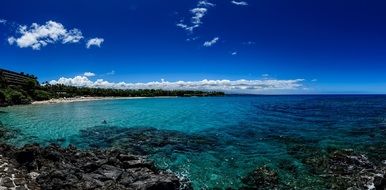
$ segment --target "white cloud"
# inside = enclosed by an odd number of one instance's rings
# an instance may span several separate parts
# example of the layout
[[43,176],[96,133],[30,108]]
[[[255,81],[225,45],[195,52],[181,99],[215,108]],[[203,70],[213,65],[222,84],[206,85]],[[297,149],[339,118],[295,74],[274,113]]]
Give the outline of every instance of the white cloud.
[[62,84],[71,86],[75,86],[92,87],[94,83],[85,76],[77,76],[73,78],[61,78],[57,81],[54,80],[49,82],[51,84]]
[[189,26],[185,24],[181,23],[178,23],[176,26],[181,28],[187,31],[192,32],[193,32],[194,29],[200,26],[197,25]]
[[192,33],[194,30],[202,25],[202,18],[207,14],[208,10],[209,7],[213,7],[216,5],[205,0],[198,2],[197,7],[194,8],[190,10],[190,11],[192,15],[190,24],[187,24],[183,23],[183,20],[176,24],[176,26],[181,28],[187,31]]
[[207,8],[198,7],[191,10],[192,14],[193,12],[192,22],[194,25],[198,25],[202,24],[201,18],[202,19],[204,17],[207,12]]
[[190,37],[192,38],[187,38],[186,41],[188,42],[192,41],[196,41],[196,40],[200,38],[198,37]]
[[243,1],[233,1],[235,0],[231,1],[231,3],[232,3],[239,6],[246,6],[249,4],[247,2]]
[[92,77],[96,76],[96,74],[91,72],[85,72],[83,75],[87,77]]
[[104,41],[104,39],[102,38],[93,38],[89,40],[88,39],[86,46],[88,48],[92,47],[90,46],[95,46],[100,47],[101,45]]
[[83,40],[82,32],[80,30],[76,29],[74,29],[70,30],[64,37],[63,40],[63,44],[70,43],[78,43],[82,38]]
[[205,0],[203,0],[198,2],[198,6],[207,7],[213,7],[216,5]]
[[49,44],[53,44],[57,42],[61,42],[62,44],[73,43],[78,43],[83,37],[82,32],[76,28],[68,30],[60,23],[49,20],[44,25],[40,25],[34,22],[29,28],[25,25],[20,25],[17,32],[21,36],[17,37],[12,36],[7,39],[10,45],[16,44],[19,48],[31,48],[35,50],[39,50],[43,47]]
[[0,24],[6,24],[7,22],[8,21],[4,19],[0,19]]
[[210,41],[208,41],[204,42],[203,46],[208,47],[209,47],[217,43],[219,39],[219,37],[216,37]]
[[238,54],[238,52],[234,51],[236,52],[232,52],[231,55],[233,55],[233,56]]
[[53,80],[48,83],[53,84],[61,84],[80,87],[100,88],[123,89],[153,89],[176,90],[211,90],[229,92],[241,92],[256,93],[268,91],[296,90],[303,87],[302,83],[304,79],[282,80],[273,79],[255,80],[246,80],[242,79],[238,80],[212,80],[190,81],[180,81],[170,82],[165,80],[143,83],[133,83],[119,82],[117,83],[106,81],[102,79],[98,79],[94,82],[85,76],[77,76],[73,78],[65,78],[63,77],[57,80]]

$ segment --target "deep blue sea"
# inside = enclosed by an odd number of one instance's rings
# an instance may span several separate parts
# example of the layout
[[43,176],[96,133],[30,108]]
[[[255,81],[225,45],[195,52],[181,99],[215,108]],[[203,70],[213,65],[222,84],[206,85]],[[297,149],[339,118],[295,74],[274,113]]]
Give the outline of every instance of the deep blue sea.
[[[6,139],[7,142],[19,146],[30,143],[50,144],[55,143],[65,146],[73,144],[81,148],[123,148],[138,154],[148,155],[159,167],[170,170],[191,180],[196,189],[217,187],[222,188],[231,187],[236,188],[240,187],[243,176],[260,166],[267,165],[279,172],[280,179],[290,186],[302,188],[316,186],[321,180],[319,176],[311,174],[302,159],[331,148],[349,148],[370,154],[375,154],[380,161],[386,160],[386,152],[376,152],[377,148],[386,146],[386,96],[327,95],[323,96],[314,96],[244,96],[169,98],[154,98],[119,100],[110,100],[44,105],[31,105],[0,108],[0,120],[4,127],[14,131],[14,135]],[[375,147],[371,152],[368,147]]]

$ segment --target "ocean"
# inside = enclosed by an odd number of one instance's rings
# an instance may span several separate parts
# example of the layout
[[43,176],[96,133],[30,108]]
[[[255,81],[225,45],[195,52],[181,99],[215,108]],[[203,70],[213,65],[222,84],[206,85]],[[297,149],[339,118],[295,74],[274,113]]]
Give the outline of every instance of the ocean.
[[290,188],[326,189],[331,181],[327,180],[310,160],[319,159],[336,150],[349,150],[365,156],[373,162],[380,164],[386,159],[386,96],[376,95],[307,95],[265,96],[230,95],[222,97],[147,98],[143,99],[109,100],[43,105],[31,105],[0,108],[0,120],[3,127],[12,131],[12,135],[1,140],[16,146],[34,143],[45,145],[55,143],[64,146],[72,144],[80,148],[121,148],[137,154],[149,156],[160,168],[170,170],[191,181],[195,189],[224,188],[241,188],[245,183],[245,178],[258,167],[268,167],[277,173],[278,183]]

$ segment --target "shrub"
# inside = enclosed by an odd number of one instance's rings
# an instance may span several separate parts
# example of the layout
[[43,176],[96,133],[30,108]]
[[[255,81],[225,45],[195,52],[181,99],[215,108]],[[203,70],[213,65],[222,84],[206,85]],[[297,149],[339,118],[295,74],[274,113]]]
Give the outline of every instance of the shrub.
[[48,100],[51,99],[51,94],[49,92],[42,90],[35,90],[34,93],[34,100],[40,101],[44,100]]
[[5,103],[8,105],[26,104],[30,103],[31,102],[31,98],[24,94],[20,91],[15,90],[10,88],[6,88],[4,92],[5,98]]

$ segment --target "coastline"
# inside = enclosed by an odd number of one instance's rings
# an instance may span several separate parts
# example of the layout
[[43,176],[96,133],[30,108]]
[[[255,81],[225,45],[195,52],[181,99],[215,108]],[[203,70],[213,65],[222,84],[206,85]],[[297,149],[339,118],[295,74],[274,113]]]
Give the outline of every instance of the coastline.
[[54,104],[65,103],[84,102],[91,101],[110,100],[117,100],[136,99],[155,98],[176,98],[173,96],[169,96],[151,97],[83,97],[84,96],[80,97],[64,98],[53,99],[41,101],[34,101],[30,104],[35,105]]

